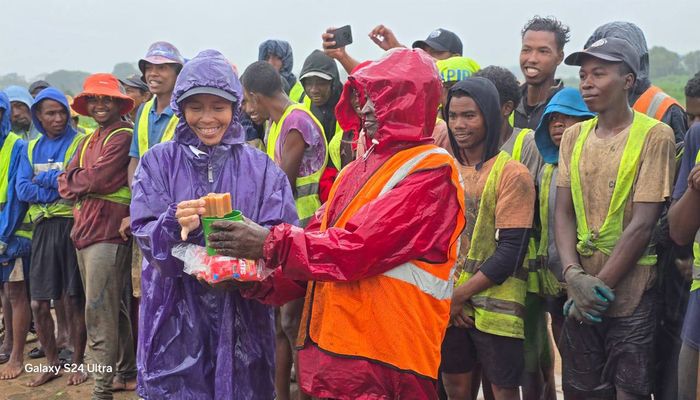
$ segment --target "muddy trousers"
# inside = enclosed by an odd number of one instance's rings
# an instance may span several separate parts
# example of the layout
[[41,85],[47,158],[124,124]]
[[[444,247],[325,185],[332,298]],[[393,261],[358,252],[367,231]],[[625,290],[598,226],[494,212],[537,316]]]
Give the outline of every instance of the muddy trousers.
[[86,296],[85,317],[87,332],[87,345],[85,365],[86,369],[95,378],[92,399],[112,399],[112,381],[115,375],[124,380],[133,379],[136,375],[136,367],[130,316],[122,295],[124,287],[130,278],[131,262],[131,246],[108,243],[98,243],[78,251],[78,262]]

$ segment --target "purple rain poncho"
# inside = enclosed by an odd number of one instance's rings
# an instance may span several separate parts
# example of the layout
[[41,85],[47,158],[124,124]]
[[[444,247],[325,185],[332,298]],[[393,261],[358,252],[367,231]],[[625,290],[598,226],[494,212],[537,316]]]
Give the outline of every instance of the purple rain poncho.
[[[286,176],[265,154],[245,144],[245,133],[239,122],[242,87],[230,64],[218,51],[206,50],[187,63],[177,78],[171,106],[180,119],[173,142],[156,145],[142,157],[133,182],[131,210],[132,231],[144,255],[137,363],[138,367],[138,394],[145,399],[175,398],[188,399],[272,399],[274,390],[274,320],[272,309],[254,300],[243,299],[238,292],[222,292],[203,286],[194,278],[183,273],[183,264],[171,255],[171,248],[180,242],[180,227],[175,216],[176,205],[181,201],[195,199],[212,192],[231,192],[233,207],[258,224],[268,227],[285,222],[297,224],[297,216],[292,192]],[[177,102],[182,94],[193,87],[214,87],[233,94],[237,100],[233,120],[219,145],[212,147],[205,146],[187,125]],[[189,234],[188,242],[205,245],[201,228]]]

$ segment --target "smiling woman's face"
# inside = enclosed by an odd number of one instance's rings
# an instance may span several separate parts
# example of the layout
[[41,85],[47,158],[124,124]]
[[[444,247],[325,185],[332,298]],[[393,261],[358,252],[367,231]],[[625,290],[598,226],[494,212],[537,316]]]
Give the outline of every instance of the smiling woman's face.
[[232,102],[215,95],[207,94],[198,94],[186,99],[183,109],[184,116],[187,123],[199,139],[207,146],[214,146],[220,143],[233,117],[233,111]]

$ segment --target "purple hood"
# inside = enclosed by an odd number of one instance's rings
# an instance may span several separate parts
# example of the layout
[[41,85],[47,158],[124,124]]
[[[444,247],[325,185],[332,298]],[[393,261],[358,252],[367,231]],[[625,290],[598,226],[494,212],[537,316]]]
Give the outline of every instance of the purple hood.
[[241,102],[243,95],[243,88],[230,63],[221,53],[215,50],[204,50],[186,64],[178,75],[171,100],[171,108],[180,119],[176,128],[175,141],[181,143],[198,147],[202,144],[186,123],[179,101],[183,94],[193,88],[202,87],[209,87],[222,90],[234,96],[237,100],[234,107],[234,116],[222,140],[222,144],[236,144],[245,142],[245,131],[241,124]]
[[[295,203],[287,177],[265,154],[244,143],[244,133],[239,122],[240,106],[240,100],[234,104],[234,118],[221,143],[211,147],[201,144],[182,117],[178,124],[175,140],[156,145],[142,157],[133,181],[131,211],[133,234],[144,255],[142,270],[142,293],[139,320],[140,331],[137,358],[139,396],[148,399],[176,398],[217,399],[273,399],[274,349],[274,326],[272,309],[257,302],[242,298],[238,292],[221,292],[202,285],[194,278],[183,273],[183,264],[171,255],[172,247],[181,242],[179,225],[175,216],[176,205],[182,201],[195,199],[212,192],[232,194],[233,207],[255,222],[268,227],[283,223],[297,223]],[[216,87],[241,98],[241,86],[228,61],[218,52],[207,49],[185,65],[177,80],[172,107],[181,118],[177,99],[191,87]],[[190,233],[187,242],[204,245],[202,230]]]

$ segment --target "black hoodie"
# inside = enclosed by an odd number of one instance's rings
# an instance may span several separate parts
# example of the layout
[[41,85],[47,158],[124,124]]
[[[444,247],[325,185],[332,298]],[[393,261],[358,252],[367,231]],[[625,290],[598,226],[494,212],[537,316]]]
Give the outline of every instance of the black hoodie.
[[[336,127],[335,107],[339,100],[342,89],[342,83],[340,82],[339,71],[334,60],[319,50],[314,50],[306,59],[303,65],[300,76],[303,76],[309,72],[319,72],[332,76],[332,81],[331,96],[324,106],[318,107],[312,104],[311,110],[314,115],[321,123],[323,127],[327,141],[330,142],[334,135]],[[300,100],[302,103],[306,95],[305,93]]]
[[[448,118],[447,122],[450,141],[456,158],[461,164],[465,164],[461,157],[461,153],[452,132],[449,128],[449,107],[451,100],[455,93],[460,92],[465,93],[474,100],[484,116],[486,127],[486,147],[482,159],[476,166],[477,170],[481,168],[485,162],[498,155],[500,151],[500,135],[502,123],[502,118],[500,108],[500,98],[496,87],[490,80],[480,77],[471,77],[456,84],[449,90],[445,110],[445,114]],[[489,279],[496,284],[501,284],[518,270],[524,261],[528,248],[529,228],[509,228],[499,229],[496,250],[478,269]]]
[[445,108],[445,113],[450,142],[455,154],[455,158],[462,164],[465,164],[465,160],[463,160],[453,133],[449,127],[449,108],[451,100],[455,93],[460,92],[465,93],[475,101],[484,117],[486,128],[486,146],[483,158],[475,167],[479,170],[484,162],[498,155],[500,146],[500,135],[502,123],[502,119],[500,107],[500,98],[496,87],[490,80],[480,77],[472,77],[457,83],[449,90]]

